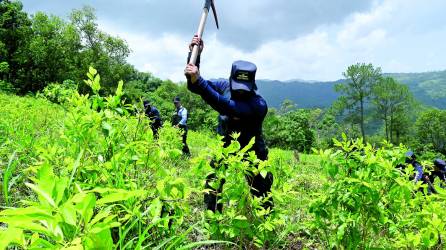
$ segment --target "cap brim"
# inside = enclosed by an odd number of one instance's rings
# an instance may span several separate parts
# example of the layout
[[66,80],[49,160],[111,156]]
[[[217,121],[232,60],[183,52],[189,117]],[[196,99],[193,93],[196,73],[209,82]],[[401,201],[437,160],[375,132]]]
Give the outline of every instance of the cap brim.
[[252,91],[254,86],[253,85],[252,83],[246,83],[238,82],[232,79],[231,84],[232,90],[239,90]]

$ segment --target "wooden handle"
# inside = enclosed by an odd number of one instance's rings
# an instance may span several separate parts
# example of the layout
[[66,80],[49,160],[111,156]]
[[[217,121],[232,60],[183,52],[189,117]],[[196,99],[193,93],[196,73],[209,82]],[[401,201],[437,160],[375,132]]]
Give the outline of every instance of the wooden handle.
[[[203,12],[198,29],[197,34],[200,39],[201,39],[203,34],[207,18],[209,11],[206,7],[205,9],[204,7]],[[199,46],[197,45],[193,45],[192,53],[189,62],[189,64],[193,64],[195,65],[199,52]]]

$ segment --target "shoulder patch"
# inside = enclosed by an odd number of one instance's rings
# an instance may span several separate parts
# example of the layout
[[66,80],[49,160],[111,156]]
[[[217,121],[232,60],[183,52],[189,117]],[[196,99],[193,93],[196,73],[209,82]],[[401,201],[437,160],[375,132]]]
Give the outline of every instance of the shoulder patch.
[[267,109],[267,102],[266,101],[263,97],[259,96],[258,95],[259,100],[258,101],[259,104],[266,107]]

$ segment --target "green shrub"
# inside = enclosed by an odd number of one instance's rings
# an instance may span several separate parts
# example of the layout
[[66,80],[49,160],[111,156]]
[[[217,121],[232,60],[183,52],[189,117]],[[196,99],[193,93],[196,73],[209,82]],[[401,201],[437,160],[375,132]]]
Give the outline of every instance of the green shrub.
[[77,84],[70,80],[67,80],[62,83],[64,84],[52,83],[45,87],[40,95],[52,102],[59,104],[61,104],[66,103],[76,92],[77,94]]
[[264,129],[265,139],[269,146],[287,149],[295,149],[301,152],[309,152],[315,143],[315,132],[311,127],[310,120],[311,114],[309,110],[297,109],[299,110],[290,111],[283,114],[276,114],[275,110],[270,110],[265,120]]
[[424,151],[434,150],[434,151],[446,154],[446,111],[444,110],[431,109],[424,112],[420,115],[416,122],[416,139],[417,137],[416,145],[419,150],[422,146]]
[[0,80],[0,92],[13,93],[15,93],[15,89],[13,85],[12,84],[2,80]]
[[354,142],[347,141],[345,136],[343,141],[334,143],[341,149],[334,152],[330,150],[319,152],[323,158],[322,163],[330,178],[330,183],[326,188],[311,205],[310,212],[315,216],[312,225],[316,233],[321,235],[327,248],[363,249],[380,248],[411,248],[415,249],[444,248],[444,243],[438,239],[446,238],[446,223],[442,222],[446,213],[443,208],[446,203],[444,192],[440,187],[440,195],[422,195],[427,192],[426,185],[409,181],[409,176],[413,174],[414,169],[410,167],[406,172],[401,172],[396,168],[397,164],[403,162],[404,152],[408,149],[402,148],[391,149],[388,145],[376,150],[370,144],[364,145],[360,139]]

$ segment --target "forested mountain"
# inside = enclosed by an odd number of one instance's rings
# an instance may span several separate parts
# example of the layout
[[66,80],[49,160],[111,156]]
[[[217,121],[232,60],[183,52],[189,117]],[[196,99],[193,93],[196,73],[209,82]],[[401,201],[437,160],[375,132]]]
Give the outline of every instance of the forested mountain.
[[[288,99],[296,103],[301,108],[324,107],[328,107],[336,100],[339,95],[334,89],[334,85],[344,80],[326,82],[294,80],[284,82],[269,80],[258,80],[258,85],[261,93],[266,99],[270,107],[279,107],[283,100]],[[442,109],[446,109],[446,69],[445,71],[418,73],[389,73],[383,75],[393,77],[402,83],[407,85],[414,94],[417,99],[424,104],[437,107]]]

